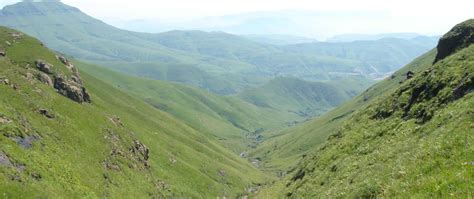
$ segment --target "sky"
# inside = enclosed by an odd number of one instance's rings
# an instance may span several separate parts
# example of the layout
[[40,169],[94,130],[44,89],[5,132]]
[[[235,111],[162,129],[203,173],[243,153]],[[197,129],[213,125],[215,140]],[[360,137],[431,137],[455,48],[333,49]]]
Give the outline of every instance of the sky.
[[[211,16],[220,16],[250,12],[288,10],[308,10],[316,12],[378,12],[384,14],[384,23],[369,23],[369,25],[378,26],[361,32],[382,32],[386,31],[393,32],[417,32],[427,34],[442,34],[455,24],[470,18],[474,18],[473,6],[474,8],[474,0],[452,0],[448,1],[442,0],[197,0],[76,0],[61,0],[65,3],[77,7],[88,14],[110,23],[120,24],[120,22],[138,20],[151,20],[172,21],[187,20]],[[0,0],[0,6],[11,4],[18,0]]]

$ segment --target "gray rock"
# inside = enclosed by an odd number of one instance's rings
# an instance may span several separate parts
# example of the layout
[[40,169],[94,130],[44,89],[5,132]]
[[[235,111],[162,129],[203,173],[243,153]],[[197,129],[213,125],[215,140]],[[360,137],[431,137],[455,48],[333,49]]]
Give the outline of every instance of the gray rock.
[[69,80],[62,76],[56,76],[54,82],[54,88],[58,90],[59,93],[77,102],[81,103],[85,102],[90,103],[91,101],[90,97],[88,93],[84,87],[80,84],[74,81]]
[[53,86],[53,82],[49,75],[48,75],[44,73],[40,73],[37,75],[37,79],[41,82],[50,86]]
[[149,151],[148,147],[139,141],[135,139],[134,144],[134,145],[130,150],[137,158],[140,162],[142,162],[145,167],[145,168],[149,168],[150,166],[148,162],[149,156]]
[[83,84],[82,80],[79,76],[78,74],[75,74],[71,76],[71,80],[74,82],[82,85]]
[[56,56],[56,58],[64,64],[68,69],[73,70],[71,69],[75,68],[73,64],[66,58],[63,56]]
[[35,64],[38,69],[43,72],[49,74],[53,74],[53,65],[52,65],[48,63],[43,60],[36,60]]
[[6,52],[4,50],[0,49],[0,57],[5,57],[6,56]]

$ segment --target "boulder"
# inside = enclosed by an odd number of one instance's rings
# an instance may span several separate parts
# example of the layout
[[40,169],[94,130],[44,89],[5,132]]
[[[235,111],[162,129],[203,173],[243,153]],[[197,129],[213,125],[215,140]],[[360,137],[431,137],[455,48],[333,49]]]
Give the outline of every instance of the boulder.
[[53,82],[49,75],[48,75],[44,73],[40,73],[37,75],[37,79],[41,82],[50,86],[53,86]]
[[54,88],[58,90],[59,93],[77,102],[81,103],[85,102],[90,103],[91,101],[90,97],[88,93],[84,87],[80,84],[74,81],[69,80],[66,78],[62,76],[56,76],[54,82]]
[[456,52],[457,51],[467,47],[474,42],[474,19],[471,19],[459,24],[454,27],[440,39],[437,47],[438,53],[435,60],[435,63]]
[[75,68],[73,64],[66,58],[63,56],[57,56],[55,57],[69,69],[72,70],[74,68]]
[[36,60],[35,64],[38,69],[43,72],[49,74],[53,74],[53,65],[52,65],[48,63],[43,60]]
[[6,56],[6,52],[4,50],[0,49],[0,57],[5,57]]

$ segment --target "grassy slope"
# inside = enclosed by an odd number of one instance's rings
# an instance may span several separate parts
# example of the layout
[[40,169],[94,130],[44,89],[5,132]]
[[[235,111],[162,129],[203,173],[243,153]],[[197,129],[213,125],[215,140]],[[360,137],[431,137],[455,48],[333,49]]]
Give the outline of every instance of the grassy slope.
[[254,89],[250,89],[238,94],[239,97],[251,103],[261,107],[265,107],[286,112],[295,113],[304,117],[309,117],[323,113],[339,105],[354,96],[354,94],[360,93],[363,89],[367,88],[370,83],[368,81],[364,82],[363,79],[359,79],[362,86],[358,87],[351,91],[346,91],[341,85],[346,83],[350,80],[339,80],[339,82],[335,83],[337,81],[324,83],[320,82],[310,82],[294,78],[280,77],[274,79],[259,87]]
[[[12,85],[17,85],[18,90],[12,89],[10,85],[0,84],[0,115],[13,121],[0,124],[0,153],[7,155],[12,165],[0,163],[0,189],[3,196],[10,197],[132,197],[166,196],[213,197],[226,195],[235,196],[247,187],[264,179],[260,172],[243,160],[217,143],[214,139],[210,138],[190,127],[134,97],[129,96],[97,79],[86,74],[81,75],[92,97],[92,104],[78,104],[58,94],[50,87],[35,80],[26,80],[24,76],[27,72],[36,73],[36,69],[26,67],[40,57],[53,64],[57,70],[66,70],[61,63],[56,60],[53,53],[42,47],[38,41],[26,36],[15,43],[11,36],[11,30],[1,28],[0,33],[0,48],[6,49],[7,58],[0,58],[0,77],[9,79]],[[150,168],[146,169],[133,153],[129,151],[133,140],[139,140],[150,149]],[[12,140],[34,135],[39,138],[31,148],[23,148]],[[37,112],[41,108],[47,109],[57,117],[48,119]],[[124,128],[111,123],[108,118],[115,115],[121,118]],[[119,171],[104,168],[105,161],[116,164],[120,167]],[[113,149],[120,151],[122,155],[111,155]],[[13,43],[11,47],[6,46],[5,41]]]
[[393,78],[389,78],[380,82],[368,89],[360,95],[329,112],[319,117],[291,128],[280,131],[267,132],[265,136],[269,138],[266,142],[261,145],[258,149],[254,151],[252,155],[263,159],[267,169],[281,171],[285,170],[296,165],[303,155],[313,150],[326,141],[329,135],[336,133],[337,129],[353,115],[355,111],[361,109],[374,101],[377,97],[386,95],[398,87],[401,81],[404,81],[406,72],[411,71],[418,73],[428,68],[433,61],[436,54],[436,50],[432,50],[409,64],[393,75]]
[[[391,87],[388,80],[373,88],[387,88],[380,95],[367,104],[358,109],[338,127],[331,130],[334,134],[321,146],[302,161],[285,180],[262,192],[261,196],[273,196],[277,195],[297,198],[306,197],[310,198],[329,197],[371,198],[384,197],[432,197],[445,198],[449,197],[468,198],[473,196],[474,176],[472,165],[474,146],[474,138],[472,134],[474,111],[473,77],[474,71],[474,46],[471,45],[432,65],[434,58],[434,52],[417,60],[427,60],[410,65],[411,69],[418,69],[414,78],[405,81],[400,85]],[[318,120],[307,125],[314,128],[311,132],[319,134],[317,130]]]
[[155,107],[169,113],[178,118],[199,131],[207,133],[215,137],[223,142],[228,147],[239,153],[248,149],[249,145],[252,145],[253,140],[247,138],[249,134],[258,131],[281,128],[285,123],[303,119],[296,114],[264,108],[258,107],[232,96],[219,96],[212,93],[180,84],[138,78],[125,75],[95,66],[82,63],[78,65],[83,71],[111,84],[123,91],[141,99]]

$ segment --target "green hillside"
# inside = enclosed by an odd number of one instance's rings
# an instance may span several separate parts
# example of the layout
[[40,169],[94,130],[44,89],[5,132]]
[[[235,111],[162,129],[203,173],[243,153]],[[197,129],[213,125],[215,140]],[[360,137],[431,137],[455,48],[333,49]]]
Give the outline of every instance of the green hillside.
[[[20,30],[36,37],[47,44],[50,48],[83,60],[93,61],[110,67],[117,70],[123,69],[114,67],[118,63],[130,67],[120,71],[129,72],[136,72],[135,75],[150,74],[156,79],[163,78],[164,74],[171,74],[171,77],[165,76],[171,80],[183,80],[172,75],[179,73],[181,68],[196,71],[192,74],[186,78],[197,86],[211,86],[207,89],[226,94],[224,90],[212,87],[215,84],[207,84],[201,80],[212,81],[217,85],[221,84],[230,86],[225,89],[233,91],[241,87],[236,83],[229,85],[224,78],[217,77],[211,73],[220,73],[227,69],[220,66],[237,66],[234,62],[217,58],[200,56],[171,49],[150,40],[151,34],[139,33],[122,30],[106,24],[83,13],[78,9],[59,2],[23,2],[4,7],[0,13],[0,25]],[[239,63],[239,68],[246,65]]]
[[240,153],[255,145],[255,140],[252,138],[261,132],[273,129],[282,129],[288,123],[301,120],[304,118],[294,113],[256,106],[232,96],[221,96],[182,84],[139,78],[128,76],[102,68],[97,66],[81,63],[77,66],[85,72],[114,86],[120,90],[143,100],[154,107],[170,114],[174,116],[200,132],[207,133],[220,140],[223,144],[237,153]]
[[217,140],[177,120],[172,116],[153,107],[83,72],[79,75],[69,61],[55,57],[55,54],[44,47],[36,40],[20,33],[4,28],[0,28],[0,51],[5,51],[0,56],[0,138],[0,188],[3,197],[12,198],[96,198],[109,197],[113,198],[148,197],[185,197],[205,198],[223,196],[235,196],[245,193],[246,188],[265,181],[265,177],[245,160],[221,146]]
[[281,173],[298,164],[301,157],[314,150],[320,145],[324,143],[330,135],[335,133],[336,130],[358,110],[373,102],[377,97],[385,95],[398,87],[401,82],[405,81],[407,72],[410,71],[417,73],[423,71],[429,67],[433,61],[437,51],[433,50],[418,58],[388,78],[371,87],[358,96],[330,111],[310,121],[298,125],[294,127],[278,131],[272,131],[266,132],[263,136],[268,138],[266,142],[260,145],[251,155],[260,159],[267,169],[276,172]]
[[348,79],[339,80],[337,84],[330,82],[309,82],[295,78],[281,77],[272,80],[261,86],[254,89],[249,89],[237,95],[242,99],[257,106],[269,108],[280,111],[294,113],[303,117],[310,117],[324,113],[331,109],[340,105],[368,87],[372,83],[362,78],[355,80],[355,81],[362,86],[351,86],[351,88],[355,88],[355,90],[345,90],[343,85],[348,85]]
[[[339,110],[356,108],[344,115],[332,119],[326,122],[331,124],[333,120],[343,120],[338,125],[322,129],[318,127],[323,121],[325,117],[312,121],[298,131],[306,130],[306,138],[300,136],[299,140],[307,140],[309,135],[314,138],[321,137],[319,146],[296,165],[283,182],[276,183],[272,188],[261,192],[262,196],[278,195],[293,198],[316,198],[323,197],[362,198],[395,197],[408,198],[412,197],[419,198],[429,197],[440,198],[470,198],[473,194],[472,190],[474,175],[472,167],[474,138],[472,134],[474,106],[473,83],[474,75],[474,49],[472,35],[474,28],[472,19],[455,27],[441,39],[437,49],[445,56],[433,51],[418,59],[393,76],[393,80],[387,80],[375,86]],[[415,74],[413,78],[406,74],[409,70]],[[434,64],[435,56],[439,58]],[[334,114],[336,110],[326,116]]]
[[428,38],[417,40],[404,40],[400,39],[358,42],[336,45],[322,43],[282,46],[259,43],[243,37],[220,32],[182,31],[174,31],[156,34],[140,33],[122,30],[106,24],[83,13],[76,8],[57,2],[23,2],[4,7],[0,13],[0,24],[9,27],[23,31],[38,38],[51,48],[84,61],[91,62],[133,75],[155,79],[175,81],[200,87],[219,94],[234,94],[251,87],[255,87],[277,76],[292,76],[303,79],[324,81],[356,75],[372,78],[378,78],[398,68],[435,45],[435,40]]

